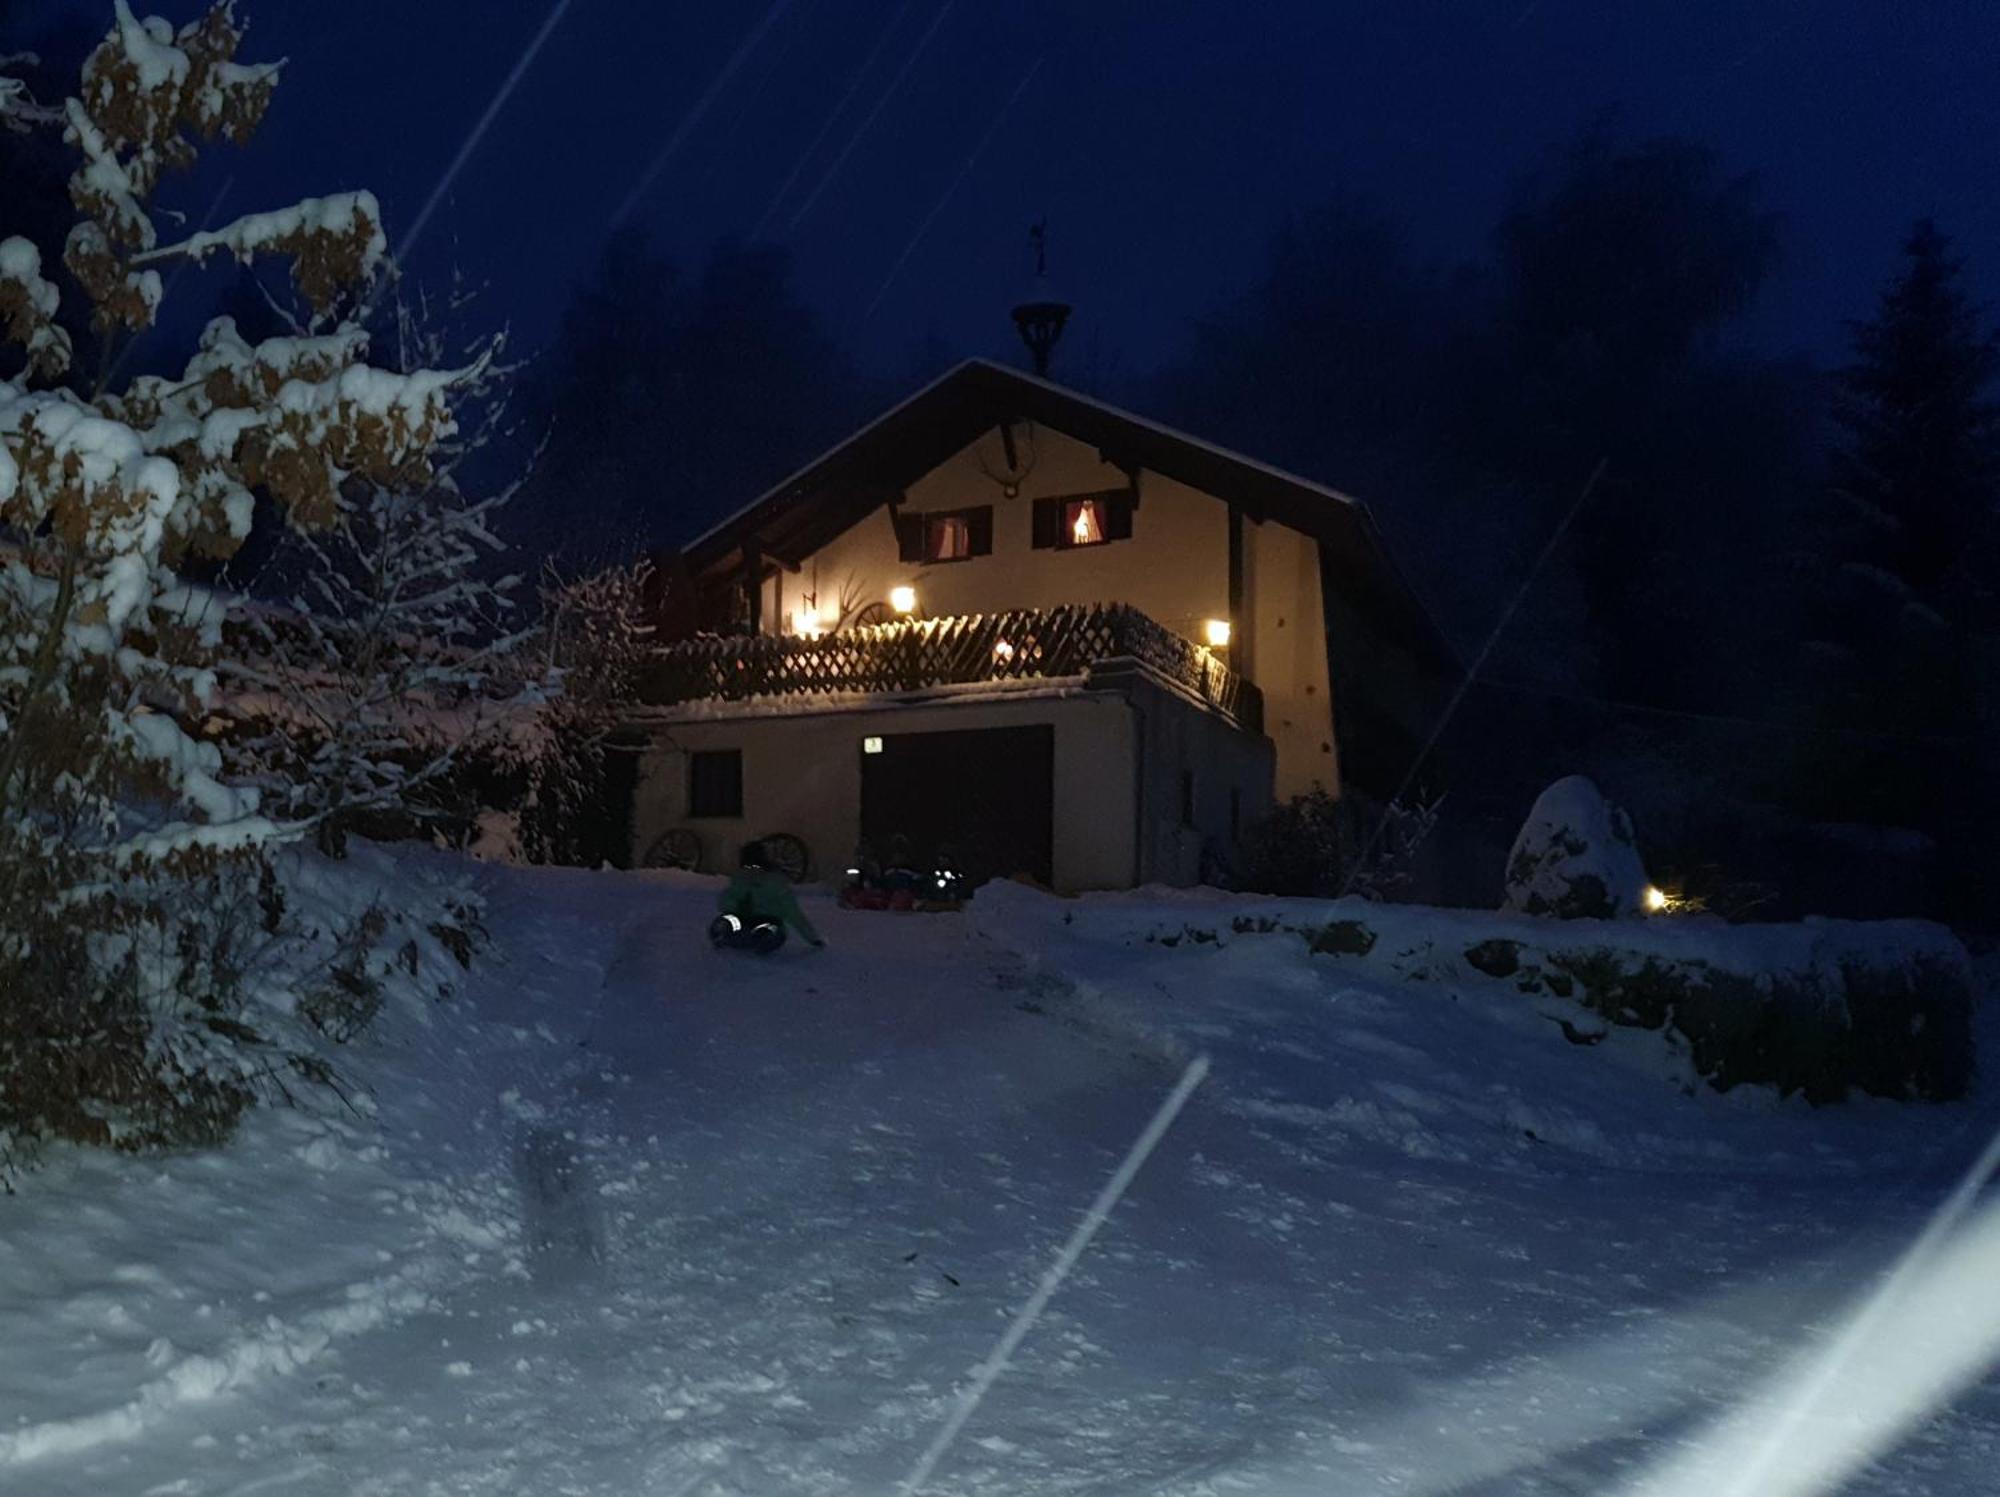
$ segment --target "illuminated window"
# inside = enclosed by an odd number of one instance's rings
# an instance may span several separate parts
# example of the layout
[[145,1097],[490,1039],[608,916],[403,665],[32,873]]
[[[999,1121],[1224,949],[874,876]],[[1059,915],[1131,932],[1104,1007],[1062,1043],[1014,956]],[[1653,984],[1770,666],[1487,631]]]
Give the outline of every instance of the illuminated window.
[[1050,496],[1034,500],[1031,544],[1034,548],[1062,550],[1089,547],[1132,538],[1137,500],[1136,490],[1125,489],[1066,496]]
[[1066,548],[1101,544],[1107,537],[1100,501],[1094,498],[1070,500],[1065,507],[1063,521],[1063,544]]

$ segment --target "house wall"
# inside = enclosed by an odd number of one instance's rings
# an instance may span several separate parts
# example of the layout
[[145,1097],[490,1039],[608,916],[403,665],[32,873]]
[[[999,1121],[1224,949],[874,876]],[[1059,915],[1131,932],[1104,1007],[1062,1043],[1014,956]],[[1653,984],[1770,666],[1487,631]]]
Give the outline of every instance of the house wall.
[[1150,472],[1143,474],[1133,538],[1092,547],[1036,550],[1031,546],[1033,500],[1124,487],[1126,475],[1084,444],[1050,429],[1023,423],[1016,427],[1022,459],[1032,450],[1035,463],[1022,479],[1018,496],[1009,500],[980,464],[1000,472],[1006,458],[997,433],[989,433],[911,485],[902,512],[912,514],[992,504],[994,516],[993,554],[929,566],[900,563],[889,509],[875,511],[782,579],[784,628],[797,607],[816,596],[823,618],[838,614],[838,599],[881,600],[898,583],[915,585],[923,611],[933,616],[1118,601],[1138,608],[1168,627],[1199,640],[1203,619],[1226,616],[1228,604],[1226,510],[1212,498]]
[[[1270,740],[1238,730],[1213,713],[1194,709],[1168,691],[1147,683],[1134,692],[1139,748],[1141,882],[1188,886],[1213,880],[1218,871],[1206,859],[1218,859],[1223,868],[1240,867],[1240,833],[1264,816],[1272,806],[1274,750]],[[1193,820],[1183,820],[1183,773],[1192,774]]]
[[[1205,620],[1230,617],[1228,505],[1214,496],[1152,471],[1142,472],[1132,538],[1068,551],[1032,548],[1032,503],[1036,499],[1122,487],[1127,476],[1090,446],[1044,426],[1017,427],[1020,459],[1034,458],[1015,498],[1008,499],[985,469],[1000,473],[1006,460],[998,432],[990,432],[909,487],[902,512],[908,514],[993,505],[993,553],[931,566],[901,563],[890,509],[878,509],[770,585],[764,617],[773,632],[789,628],[795,611],[810,602],[827,624],[861,604],[886,599],[892,586],[914,585],[922,612],[934,616],[1095,603],[1126,603],[1193,641],[1203,641]],[[1244,604],[1226,660],[1263,690],[1267,732],[1277,747],[1277,793],[1290,797],[1318,784],[1337,792],[1339,780],[1331,707],[1317,543],[1281,523],[1245,523]]]
[[1342,787],[1333,718],[1319,548],[1313,539],[1277,523],[1248,523],[1244,544],[1245,610],[1248,614],[1250,670],[1265,696],[1265,730],[1277,750],[1276,796],[1285,800],[1318,788],[1337,795]]
[[[1137,882],[1196,883],[1204,839],[1226,844],[1231,834],[1230,791],[1237,791],[1239,822],[1246,826],[1270,807],[1271,745],[1147,681],[1126,690],[1025,696],[1017,701],[894,701],[836,711],[652,720],[640,725],[650,744],[640,755],[633,803],[634,861],[664,832],[685,825],[701,834],[705,869],[726,870],[743,842],[781,830],[802,837],[814,854],[814,879],[837,883],[860,837],[861,743],[868,736],[1046,724],[1054,728],[1053,873],[1059,892],[1128,887]],[[740,818],[692,820],[687,815],[689,753],[737,748],[743,755],[743,814]],[[1196,824],[1181,825],[1182,771],[1195,774]]]

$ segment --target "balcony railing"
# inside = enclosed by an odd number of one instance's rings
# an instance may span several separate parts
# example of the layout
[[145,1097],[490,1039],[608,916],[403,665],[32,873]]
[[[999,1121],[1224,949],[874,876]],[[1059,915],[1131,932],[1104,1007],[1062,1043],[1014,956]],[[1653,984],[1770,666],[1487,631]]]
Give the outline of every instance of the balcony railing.
[[1249,731],[1262,732],[1263,704],[1258,687],[1233,672],[1214,655],[1126,605],[1096,605],[923,619],[860,627],[815,638],[780,636],[715,637],[677,643],[659,648],[641,676],[640,700],[652,706],[824,694],[909,694],[949,685],[1082,677],[1108,687],[1127,671],[1138,668],[1227,715]]

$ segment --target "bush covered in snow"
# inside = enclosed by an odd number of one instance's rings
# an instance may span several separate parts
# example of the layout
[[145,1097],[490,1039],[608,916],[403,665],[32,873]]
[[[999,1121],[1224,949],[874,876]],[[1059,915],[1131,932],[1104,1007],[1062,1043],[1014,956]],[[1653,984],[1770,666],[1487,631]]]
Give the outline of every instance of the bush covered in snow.
[[[259,493],[302,531],[330,524],[350,482],[421,489],[454,425],[448,397],[460,374],[371,367],[366,333],[340,315],[385,256],[379,209],[365,191],[314,199],[161,245],[151,203],[165,173],[192,164],[198,139],[248,140],[270,102],[279,70],[235,61],[241,33],[226,2],[179,29],[115,0],[113,24],[59,113],[77,164],[69,189],[81,216],[58,256],[0,231],[0,338],[25,350],[25,365],[0,391],[0,1041],[0,1129],[18,1141],[49,1135],[133,1146],[214,1137],[252,1100],[331,1077],[308,1043],[293,1043],[245,953],[277,932],[265,864],[289,830],[251,788],[229,781],[216,747],[197,736],[214,696],[223,640],[220,608],[175,571],[186,556],[228,557],[247,537]],[[165,286],[158,266],[216,254],[283,257],[313,316],[307,335],[247,345],[225,318],[210,324],[181,374],[118,379],[124,342],[155,324]],[[102,335],[95,369],[80,370],[58,317],[66,278]],[[37,122],[10,105],[12,123]]]
[[1409,886],[1413,861],[1436,824],[1442,800],[1391,803],[1372,823],[1356,806],[1317,788],[1278,806],[1245,833],[1240,887],[1262,893],[1306,897],[1327,897],[1350,893],[1377,899],[1391,898]]
[[514,490],[474,498],[459,485],[460,464],[490,441],[505,420],[508,367],[501,362],[505,338],[485,335],[462,347],[449,346],[444,312],[420,298],[413,306],[398,301],[387,314],[398,368],[411,372],[449,363],[463,371],[454,393],[456,430],[438,443],[422,485],[357,481],[343,485],[327,526],[283,535],[264,569],[290,586],[285,607],[241,599],[230,608],[230,626],[238,643],[224,667],[215,725],[229,766],[290,821],[310,825],[322,851],[341,857],[349,832],[391,838],[471,825],[477,801],[459,764],[501,752],[500,740],[521,725],[528,686],[511,656],[522,640],[511,631],[514,578],[489,576],[489,563],[503,548],[489,524]]
[[1503,908],[1517,913],[1566,919],[1623,917],[1643,914],[1647,881],[1629,816],[1608,802],[1591,779],[1577,774],[1553,783],[1538,797],[1511,850],[1506,867],[1506,893]]
[[1511,986],[1580,1045],[1601,1038],[1606,1024],[1662,1031],[1685,1052],[1694,1071],[1719,1090],[1760,1083],[1819,1102],[1837,1101],[1852,1091],[1900,1099],[1949,1100],[1964,1095],[1973,1069],[1971,969],[1965,950],[1946,928],[1916,921],[1866,923],[1816,920],[1784,925],[1730,926],[1716,918],[1567,922],[1479,912],[1355,907],[1306,932],[1311,951],[1386,964],[1400,977],[1484,980]]
[[533,731],[513,737],[520,788],[515,823],[521,852],[529,862],[595,865],[623,854],[625,838],[606,824],[616,756],[631,751],[616,741],[616,729],[636,697],[639,674],[653,639],[646,598],[653,579],[651,566],[644,561],[576,578],[547,575],[542,590],[542,625],[528,655],[547,691],[536,713]]

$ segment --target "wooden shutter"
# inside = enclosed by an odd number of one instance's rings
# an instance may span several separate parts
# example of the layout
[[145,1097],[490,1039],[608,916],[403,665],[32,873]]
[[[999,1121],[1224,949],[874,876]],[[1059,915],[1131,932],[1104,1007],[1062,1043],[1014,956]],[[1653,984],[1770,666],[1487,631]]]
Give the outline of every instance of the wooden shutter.
[[1129,490],[1115,492],[1106,496],[1100,507],[1103,518],[1104,536],[1107,541],[1130,539],[1133,534],[1133,519],[1136,506],[1136,495]]
[[991,555],[993,547],[993,507],[989,505],[969,510],[964,513],[968,529],[968,556]]
[[892,518],[897,537],[899,561],[909,563],[920,563],[926,560],[926,517],[921,514],[893,513]]
[[1036,549],[1054,549],[1057,545],[1061,522],[1061,501],[1055,497],[1038,498],[1033,501],[1031,546]]

